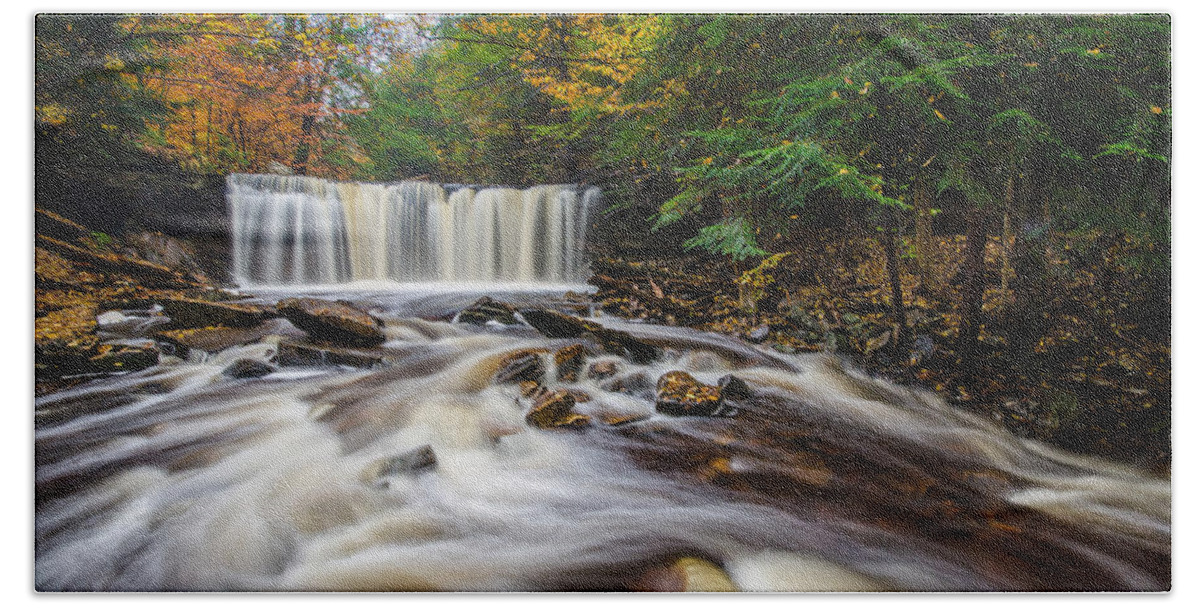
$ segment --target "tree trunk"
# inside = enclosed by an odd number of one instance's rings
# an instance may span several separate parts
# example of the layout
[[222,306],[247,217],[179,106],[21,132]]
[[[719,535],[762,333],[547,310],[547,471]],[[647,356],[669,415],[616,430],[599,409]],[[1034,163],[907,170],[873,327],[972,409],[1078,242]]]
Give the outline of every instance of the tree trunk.
[[981,331],[984,288],[984,269],[987,234],[982,210],[972,206],[968,213],[967,249],[963,264],[963,276],[962,299],[960,306],[960,314],[961,318],[958,339],[958,351],[962,368],[967,374],[976,369],[978,354],[978,344]]
[[300,141],[297,147],[293,161],[293,168],[298,175],[307,175],[309,161],[311,154],[310,138],[314,129],[315,123],[315,117],[311,114],[306,114],[302,117],[301,124],[301,132]]
[[928,191],[926,180],[923,175],[918,175],[914,183],[914,190],[913,199],[915,215],[914,225],[915,233],[916,256],[921,289],[926,293],[934,293],[938,291],[932,265],[934,248],[932,224],[932,209],[931,198]]
[[1012,216],[1014,211],[1015,187],[1015,168],[1010,168],[1005,187],[1004,213],[1003,217],[1001,247],[1001,292],[1007,296],[1013,271],[1012,262],[1014,239],[1012,224]]
[[1046,274],[1046,252],[1049,226],[1042,222],[1043,214],[1039,206],[1030,202],[1037,199],[1030,192],[1025,192],[1025,203],[1014,207],[1017,224],[1013,249],[1013,293],[1016,303],[1008,332],[1010,337],[1009,346],[1020,362],[1033,364],[1038,342],[1046,332],[1046,321],[1044,314],[1048,297],[1045,278]]
[[898,250],[898,221],[895,210],[890,209],[886,210],[889,225],[884,230],[884,244],[888,278],[891,294],[892,317],[900,330],[895,348],[899,350],[907,349],[911,341],[907,324],[907,316],[903,296],[900,262]]

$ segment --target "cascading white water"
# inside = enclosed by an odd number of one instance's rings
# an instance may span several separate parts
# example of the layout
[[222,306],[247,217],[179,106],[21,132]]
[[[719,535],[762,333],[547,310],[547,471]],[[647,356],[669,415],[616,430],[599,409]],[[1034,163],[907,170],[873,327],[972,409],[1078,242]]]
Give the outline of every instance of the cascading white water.
[[[601,361],[616,365],[615,377],[558,380],[550,351],[562,345],[527,328],[472,325],[423,320],[452,302],[397,295],[392,305],[381,299],[390,364],[366,370],[327,366],[282,368],[258,379],[232,379],[221,371],[242,358],[266,362],[279,352],[275,340],[236,347],[196,362],[170,361],[151,369],[39,398],[36,404],[35,583],[41,591],[392,591],[639,590],[643,575],[681,555],[699,555],[720,566],[738,589],[749,591],[1165,590],[1170,588],[1171,482],[1113,463],[1082,457],[1014,437],[990,422],[952,407],[929,394],[866,376],[828,355],[785,356],[759,350],[726,336],[604,318],[606,325],[672,347],[658,360],[642,365],[607,354],[588,355],[581,370]],[[542,430],[527,424],[518,386],[492,381],[504,357],[531,349],[545,353],[547,383],[590,396],[573,407],[594,420],[585,430]],[[756,396],[734,417],[670,417],[655,411],[652,378],[680,369],[711,385],[731,372],[751,385]],[[381,472],[377,463],[428,445],[437,464],[420,472]]]
[[571,185],[542,185],[523,190],[508,188],[458,189],[449,194],[441,185],[424,182],[402,182],[393,184],[339,183],[310,177],[236,174],[227,178],[227,196],[231,219],[234,279],[241,285],[333,284],[363,281],[420,282],[498,282],[559,283],[582,282],[585,273],[582,253],[589,207],[599,198],[599,190],[591,187],[581,192]]

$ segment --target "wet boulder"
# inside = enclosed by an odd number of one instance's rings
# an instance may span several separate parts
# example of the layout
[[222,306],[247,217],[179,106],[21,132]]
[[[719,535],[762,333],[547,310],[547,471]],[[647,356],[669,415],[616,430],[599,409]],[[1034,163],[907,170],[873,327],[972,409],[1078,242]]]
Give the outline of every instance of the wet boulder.
[[679,371],[671,371],[660,377],[656,386],[656,411],[673,416],[710,416],[717,415],[722,411],[723,400],[720,387],[702,384],[687,372]]
[[278,302],[276,307],[280,314],[284,315],[292,324],[308,333],[314,339],[344,346],[375,346],[384,342],[385,338],[380,321],[369,314],[343,303],[311,298],[289,298]]
[[277,363],[282,366],[297,367],[344,366],[366,369],[390,363],[394,361],[386,355],[387,351],[358,349],[324,345],[316,345],[284,340],[279,343],[276,358]]
[[304,337],[304,333],[297,329],[284,319],[273,319],[252,327],[209,327],[167,330],[158,332],[154,337],[160,342],[170,346],[170,352],[184,359],[193,349],[212,354],[232,347],[255,343],[270,335],[280,335],[296,337]]
[[668,565],[652,568],[643,573],[632,585],[634,591],[665,592],[735,592],[740,591],[730,577],[721,567],[705,559],[690,556],[680,558]]
[[163,310],[163,314],[170,318],[172,328],[198,328],[218,326],[233,327],[252,327],[278,315],[271,308],[253,304],[222,302],[214,302],[191,298],[165,298],[157,301]]
[[600,380],[609,378],[617,374],[619,367],[618,363],[614,361],[596,361],[589,365],[587,371],[587,377],[590,378]]
[[88,365],[94,373],[107,373],[136,371],[154,366],[159,363],[159,350],[153,341],[145,340],[127,340],[102,343],[97,347],[94,355],[89,358]]
[[527,323],[549,338],[580,338],[596,342],[608,353],[625,357],[636,363],[645,364],[654,361],[661,353],[658,348],[634,337],[626,332],[606,328],[598,323],[551,310],[543,309],[524,309],[519,312]]
[[525,309],[520,311],[522,318],[530,325],[549,338],[577,338],[585,333],[601,328],[599,324],[559,312],[546,309]]
[[539,349],[527,349],[513,352],[506,356],[500,361],[498,369],[494,377],[495,382],[501,384],[527,381],[540,382],[543,378],[546,371],[542,356],[546,351]]
[[570,428],[582,428],[591,425],[590,417],[573,411],[575,400],[571,392],[563,390],[549,390],[539,386],[539,390],[533,391],[534,402],[525,418],[527,423],[541,429]]
[[494,300],[487,296],[483,296],[468,307],[459,312],[454,322],[483,325],[490,321],[494,321],[507,325],[518,324],[515,314],[517,309],[506,303]]
[[753,396],[753,391],[745,381],[734,375],[728,374],[718,379],[718,387],[723,400],[743,401],[749,399]]
[[557,378],[562,381],[573,382],[577,381],[584,362],[585,350],[583,344],[572,344],[556,351],[553,356],[556,370]]
[[269,364],[259,360],[243,358],[236,361],[224,369],[222,373],[228,377],[236,379],[242,379],[257,378],[265,376],[276,371],[275,367]]

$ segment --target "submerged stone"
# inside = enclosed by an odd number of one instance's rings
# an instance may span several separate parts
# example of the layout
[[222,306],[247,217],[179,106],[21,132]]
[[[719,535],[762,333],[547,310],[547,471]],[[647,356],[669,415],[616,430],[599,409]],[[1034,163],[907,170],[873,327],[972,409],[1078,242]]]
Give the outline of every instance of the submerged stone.
[[765,323],[754,328],[747,333],[747,339],[753,343],[761,343],[766,340],[770,333],[771,329],[769,325]]
[[374,462],[365,469],[360,476],[363,481],[375,487],[388,487],[387,477],[409,474],[413,475],[437,467],[437,461],[436,454],[428,444],[399,455],[381,459]]
[[655,387],[651,382],[649,376],[640,371],[623,377],[616,378],[605,383],[602,388],[608,391],[613,392],[625,393],[636,396],[644,396],[648,398],[654,394]]
[[222,326],[198,328],[167,330],[156,333],[154,338],[172,346],[176,355],[185,358],[191,350],[198,350],[213,354],[232,347],[255,343],[270,335],[289,335],[303,337],[303,334],[284,319],[273,319],[253,327],[226,327]]

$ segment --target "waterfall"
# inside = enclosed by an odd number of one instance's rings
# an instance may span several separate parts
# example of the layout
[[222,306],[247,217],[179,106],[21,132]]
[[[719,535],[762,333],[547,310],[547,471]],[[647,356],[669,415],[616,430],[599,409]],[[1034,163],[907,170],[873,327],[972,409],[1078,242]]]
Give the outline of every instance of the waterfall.
[[441,185],[425,182],[373,183],[333,182],[312,177],[234,174],[227,177],[227,200],[231,219],[234,279],[241,285],[284,285],[331,284],[363,281],[418,282],[489,282],[564,283],[581,282],[585,277],[583,249],[588,210],[600,196],[598,188],[579,189],[570,185],[540,185],[523,190],[503,187],[461,188],[449,192]]

